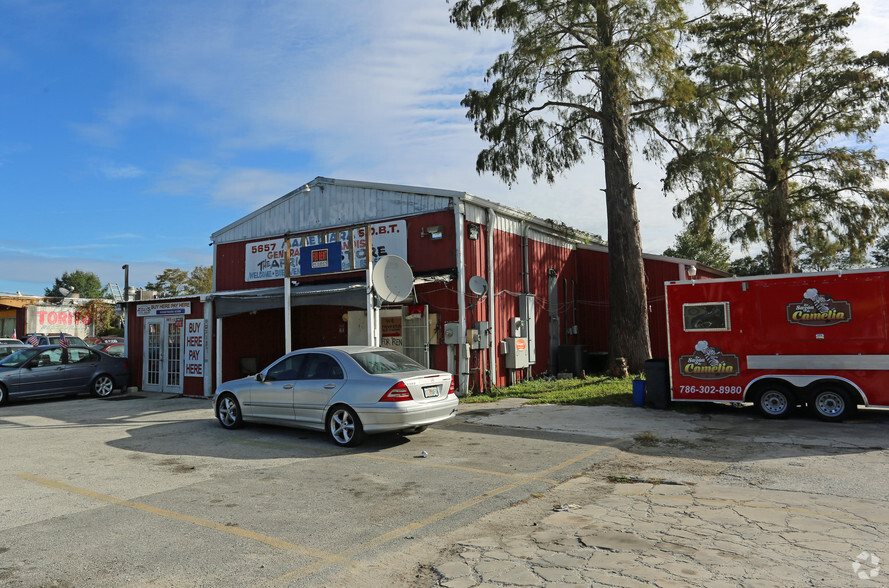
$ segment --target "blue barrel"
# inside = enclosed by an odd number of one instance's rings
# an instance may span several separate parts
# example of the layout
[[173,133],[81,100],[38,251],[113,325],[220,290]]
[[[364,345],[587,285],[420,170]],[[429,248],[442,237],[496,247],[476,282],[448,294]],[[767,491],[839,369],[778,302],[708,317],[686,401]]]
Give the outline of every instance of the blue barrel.
[[645,380],[635,379],[633,382],[633,402],[635,406],[644,406],[645,402]]

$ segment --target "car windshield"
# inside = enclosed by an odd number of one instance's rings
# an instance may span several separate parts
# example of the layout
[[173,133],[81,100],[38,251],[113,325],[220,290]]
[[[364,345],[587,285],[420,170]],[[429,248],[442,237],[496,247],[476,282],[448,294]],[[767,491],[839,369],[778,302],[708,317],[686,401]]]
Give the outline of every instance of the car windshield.
[[12,354],[0,361],[0,367],[13,368],[17,368],[22,366],[33,357],[40,352],[40,349],[34,348],[28,348]]
[[422,365],[396,351],[381,350],[379,351],[368,351],[349,354],[366,372],[373,375],[414,371],[425,369]]
[[24,349],[26,349],[29,347],[22,345],[0,345],[0,358],[4,358],[14,353]]
[[[87,347],[86,343],[78,337],[65,335],[69,345]],[[60,338],[59,336],[49,336],[48,338],[49,344],[54,345],[59,344]]]

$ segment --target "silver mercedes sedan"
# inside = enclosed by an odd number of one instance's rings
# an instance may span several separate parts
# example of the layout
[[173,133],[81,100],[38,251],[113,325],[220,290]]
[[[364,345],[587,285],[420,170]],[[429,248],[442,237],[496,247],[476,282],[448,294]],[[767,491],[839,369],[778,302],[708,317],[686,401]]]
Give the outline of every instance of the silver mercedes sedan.
[[359,444],[367,434],[389,432],[420,433],[431,424],[453,418],[457,412],[458,400],[454,392],[454,380],[451,374],[426,368],[397,351],[377,347],[343,346],[301,349],[285,355],[254,376],[226,382],[217,387],[212,400],[215,414],[223,428],[232,429],[241,427],[245,421],[279,424],[327,432],[338,446],[353,446]]

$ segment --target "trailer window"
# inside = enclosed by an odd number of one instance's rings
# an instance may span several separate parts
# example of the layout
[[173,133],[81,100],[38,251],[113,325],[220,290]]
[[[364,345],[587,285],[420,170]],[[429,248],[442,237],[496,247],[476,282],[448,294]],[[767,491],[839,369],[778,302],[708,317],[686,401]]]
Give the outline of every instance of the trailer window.
[[683,304],[683,311],[684,331],[731,331],[729,308],[729,302],[719,302],[717,303],[705,303]]

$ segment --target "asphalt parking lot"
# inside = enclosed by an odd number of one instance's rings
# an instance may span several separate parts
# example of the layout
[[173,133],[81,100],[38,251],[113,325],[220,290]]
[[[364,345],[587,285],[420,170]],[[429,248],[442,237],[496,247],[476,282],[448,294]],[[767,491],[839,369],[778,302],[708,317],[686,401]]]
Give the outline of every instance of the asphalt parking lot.
[[324,585],[359,562],[382,558],[413,541],[442,534],[546,489],[593,466],[605,447],[588,438],[522,432],[517,437],[495,427],[450,423],[411,437],[393,435],[374,437],[353,451],[336,447],[322,434],[270,426],[252,426],[236,431],[223,430],[212,416],[208,401],[144,394],[116,395],[106,400],[83,398],[11,404],[0,411],[0,446],[5,447],[0,478],[0,583],[19,586],[162,585]]
[[779,422],[760,420],[750,410],[723,408],[694,414],[638,409],[521,406],[517,401],[486,405],[462,405],[457,419],[414,436],[385,435],[354,449],[335,448],[322,434],[266,425],[226,432],[213,420],[208,401],[137,392],[105,399],[83,398],[11,404],[0,409],[0,446],[5,448],[0,474],[0,583],[11,586],[333,586],[350,584],[423,586],[588,585],[850,585],[856,582],[886,583],[880,560],[889,554],[889,459],[886,411],[864,411],[854,423],[827,426],[805,418]]

